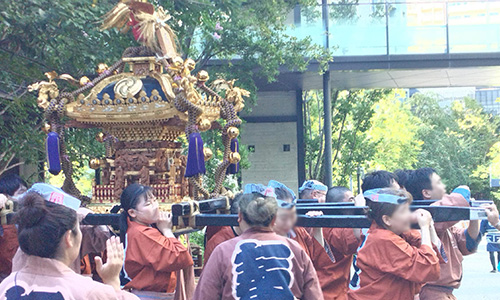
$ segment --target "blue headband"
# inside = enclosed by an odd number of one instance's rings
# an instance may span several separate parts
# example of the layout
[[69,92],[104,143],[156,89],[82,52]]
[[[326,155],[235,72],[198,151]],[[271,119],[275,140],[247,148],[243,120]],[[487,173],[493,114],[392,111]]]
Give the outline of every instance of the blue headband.
[[408,198],[401,196],[389,194],[379,193],[379,191],[383,189],[378,188],[380,189],[372,189],[367,191],[363,193],[364,198],[373,202],[386,203],[388,203],[398,205],[402,204],[408,201]]
[[39,194],[47,201],[63,205],[76,211],[80,207],[81,201],[74,197],[68,194],[61,189],[48,184],[42,183],[35,183],[27,192],[36,192]]
[[291,208],[295,206],[295,204],[280,200],[276,199],[276,195],[274,189],[275,188],[271,186],[267,187],[261,184],[246,184],[244,188],[244,194],[248,194],[257,193],[265,197],[271,197],[275,198],[278,205],[278,207],[285,208]]
[[272,197],[276,198],[275,191],[274,193],[274,188],[270,187],[267,187],[261,184],[246,184],[244,188],[244,194],[258,193],[259,194],[265,197]]
[[270,180],[268,184],[268,188],[269,187],[275,188],[273,189],[280,188],[286,190],[292,195],[293,202],[295,202],[296,198],[296,196],[293,190],[292,190],[282,183],[274,180]]
[[314,180],[307,180],[309,181],[305,181],[301,187],[299,189],[299,193],[300,193],[305,190],[309,189],[310,190],[319,190],[326,191],[328,190],[327,186],[318,181]]

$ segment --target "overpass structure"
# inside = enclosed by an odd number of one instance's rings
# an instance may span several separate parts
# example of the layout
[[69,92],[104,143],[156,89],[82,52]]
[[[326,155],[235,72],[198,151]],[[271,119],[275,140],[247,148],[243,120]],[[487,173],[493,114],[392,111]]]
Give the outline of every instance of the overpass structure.
[[269,179],[280,180],[294,189],[305,179],[305,146],[303,142],[302,91],[314,89],[401,88],[450,87],[489,87],[500,86],[500,0],[480,1],[408,0],[359,0],[357,4],[352,1],[323,1],[322,5],[311,7],[296,7],[287,18],[289,34],[301,38],[310,37],[314,43],[330,48],[334,55],[326,76],[318,73],[319,65],[313,61],[305,72],[297,72],[282,68],[276,82],[270,83],[257,80],[259,91],[257,105],[250,114],[241,114],[247,122],[242,129],[242,143],[249,146],[251,167],[242,171],[242,183],[265,181]]

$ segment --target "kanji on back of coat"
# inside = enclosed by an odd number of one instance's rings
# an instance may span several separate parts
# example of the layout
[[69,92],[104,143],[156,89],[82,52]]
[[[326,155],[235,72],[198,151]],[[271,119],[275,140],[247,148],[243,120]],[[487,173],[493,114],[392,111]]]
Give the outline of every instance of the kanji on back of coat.
[[292,263],[293,255],[289,247],[278,241],[243,240],[237,244],[232,256],[233,272],[233,281],[232,285],[233,295],[236,299],[294,299],[293,293],[291,292],[290,288],[293,283]]

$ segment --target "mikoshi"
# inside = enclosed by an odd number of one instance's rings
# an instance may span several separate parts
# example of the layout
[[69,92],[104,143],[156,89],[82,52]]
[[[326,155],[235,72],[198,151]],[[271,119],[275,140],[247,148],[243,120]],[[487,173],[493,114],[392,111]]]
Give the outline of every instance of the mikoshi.
[[[103,63],[97,65],[97,74],[76,79],[68,73],[60,75],[55,71],[45,73],[47,80],[31,84],[29,90],[38,92],[38,105],[43,111],[46,123],[43,127],[47,135],[47,157],[49,171],[53,174],[65,173],[63,190],[81,200],[97,212],[106,212],[119,201],[123,189],[133,181],[153,187],[156,198],[167,208],[173,203],[194,199],[206,199],[221,196],[233,197],[223,186],[226,173],[237,172],[240,159],[238,141],[240,119],[236,114],[244,108],[244,98],[251,94],[235,85],[235,79],[227,80],[220,78],[210,81],[208,71],[200,70],[195,74],[196,62],[189,58],[183,59],[177,51],[176,36],[168,24],[169,16],[162,8],[143,1],[126,1],[118,4],[103,17],[101,30],[115,28],[125,31],[131,28],[134,36],[141,46],[124,49],[122,58],[109,66]],[[72,163],[67,158],[66,140],[67,128],[100,128],[95,139],[105,144],[105,156],[90,159],[90,167],[97,170],[91,198],[81,194],[72,178],[73,170]],[[204,146],[200,131],[217,130],[221,132],[223,148],[218,151],[224,154],[214,173],[207,176],[214,176],[215,187],[209,191],[201,180],[206,171],[205,161],[210,159],[214,152]],[[60,91],[61,80],[80,86],[70,91]],[[184,134],[189,144],[184,148],[179,137]],[[135,20],[133,25],[128,20]]]

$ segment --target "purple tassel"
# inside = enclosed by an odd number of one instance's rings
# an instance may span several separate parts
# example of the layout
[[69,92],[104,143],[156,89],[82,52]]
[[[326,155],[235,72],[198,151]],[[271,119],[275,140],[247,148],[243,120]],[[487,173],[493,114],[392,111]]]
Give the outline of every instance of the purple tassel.
[[46,146],[48,169],[49,172],[54,175],[58,175],[61,171],[60,145],[60,140],[59,135],[55,132],[49,132],[47,136]]
[[[230,164],[230,165],[227,170],[227,174],[234,174],[238,173],[239,169],[239,163],[235,163],[237,164]],[[239,145],[238,140],[237,138],[233,138],[231,141],[231,143],[230,147],[232,152],[239,152]]]
[[189,135],[189,142],[187,162],[185,173],[184,177],[192,177],[201,174],[205,174],[206,170],[203,149],[203,141],[199,132],[194,132]]

